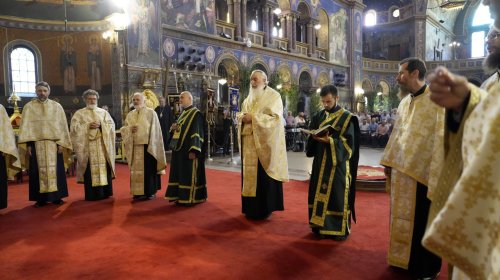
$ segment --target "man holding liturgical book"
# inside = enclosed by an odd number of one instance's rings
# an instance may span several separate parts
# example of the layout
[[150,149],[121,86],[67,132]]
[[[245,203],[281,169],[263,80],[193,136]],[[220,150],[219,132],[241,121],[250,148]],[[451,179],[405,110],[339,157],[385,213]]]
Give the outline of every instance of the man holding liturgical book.
[[359,145],[360,133],[357,118],[353,117],[352,113],[340,107],[337,103],[339,98],[337,88],[333,85],[328,85],[321,88],[320,96],[324,109],[314,115],[309,126],[309,130],[319,132],[324,127],[330,126],[334,129],[325,129],[326,133],[312,133],[308,136],[306,148],[307,157],[314,157],[308,195],[309,217],[309,223],[313,233],[323,238],[327,237],[339,241],[347,239],[350,232],[350,224],[351,218],[355,221],[354,203],[355,199],[355,184],[359,155]]

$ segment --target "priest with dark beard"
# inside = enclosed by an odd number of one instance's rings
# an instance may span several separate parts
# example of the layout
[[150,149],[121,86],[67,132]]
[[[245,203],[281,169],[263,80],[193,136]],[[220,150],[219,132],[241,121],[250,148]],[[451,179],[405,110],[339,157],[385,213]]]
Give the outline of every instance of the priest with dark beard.
[[307,138],[306,155],[314,158],[309,188],[308,203],[309,224],[313,233],[322,238],[326,237],[339,241],[346,240],[350,232],[351,219],[356,221],[354,204],[355,200],[355,185],[359,156],[359,148],[360,132],[357,118],[350,112],[341,108],[338,104],[339,97],[337,89],[334,85],[327,85],[321,88],[320,96],[324,109],[313,116],[309,128],[315,130],[323,127],[332,126],[332,130],[322,137],[312,134]]
[[500,68],[500,1],[483,1],[484,5],[489,6],[491,16],[496,22],[486,37],[488,55],[484,61],[485,72],[494,74],[481,86],[484,91],[469,83],[466,77],[453,74],[443,67],[439,67],[427,78],[430,82],[431,98],[436,104],[446,108],[445,147],[445,161],[431,204],[428,226],[422,242],[425,247],[441,257],[453,266],[453,271],[448,273],[455,279],[498,279],[499,275],[500,230],[498,230],[500,207],[500,150],[499,146],[500,132],[500,85],[498,72]]
[[36,201],[34,206],[38,208],[50,203],[60,205],[64,203],[62,199],[68,196],[68,190],[66,178],[66,169],[72,161],[72,146],[66,116],[64,111],[61,105],[55,101],[48,99],[50,92],[50,87],[48,83],[39,81],[36,85],[36,92],[37,98],[32,100],[25,105],[23,109],[18,142],[20,145],[19,151],[22,163],[29,171],[29,201]]
[[267,218],[274,211],[284,211],[282,183],[288,181],[288,169],[283,118],[283,106],[281,97],[279,93],[267,85],[267,76],[262,70],[255,70],[251,73],[250,80],[251,84],[248,97],[243,101],[242,111],[237,114],[238,128],[238,138],[241,152],[242,170],[242,211],[248,219],[258,220]]

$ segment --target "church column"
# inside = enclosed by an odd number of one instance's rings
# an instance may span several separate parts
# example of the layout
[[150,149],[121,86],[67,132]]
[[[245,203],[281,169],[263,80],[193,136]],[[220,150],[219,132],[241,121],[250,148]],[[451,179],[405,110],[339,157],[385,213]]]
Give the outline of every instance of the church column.
[[310,21],[311,22],[307,23],[307,42],[309,46],[308,45],[308,50],[307,54],[309,57],[312,56],[313,52],[314,52],[313,35],[313,23]]
[[296,37],[297,31],[296,29],[297,25],[297,17],[295,16],[293,16],[292,21],[292,49],[295,50],[296,50]]
[[271,6],[270,8],[270,12],[268,16],[269,28],[269,44],[267,45],[271,46],[273,45],[273,41],[272,32],[274,25],[274,14],[273,10],[274,10]]
[[270,7],[266,5],[264,8],[263,18],[263,22],[264,40],[264,45],[266,48],[269,44],[270,40],[269,41],[271,31],[272,29],[269,21]]
[[[228,0],[227,3],[228,8],[229,20],[230,23],[234,23],[234,4],[232,0]],[[225,21],[227,22],[228,19],[226,18]],[[225,15],[226,16],[227,18],[227,15]]]
[[[414,50],[414,56],[423,60],[425,60],[426,36],[426,23],[427,17],[426,0],[415,0],[415,21],[414,19],[415,26],[414,31],[415,29],[415,36],[413,48]],[[410,50],[410,55],[412,53]]]
[[294,43],[294,39],[295,35],[293,31],[293,17],[291,13],[286,15],[286,28],[287,32],[288,46],[287,51],[290,52],[294,51],[295,50]]
[[127,43],[126,45],[127,37],[127,30],[122,31],[118,31],[116,35],[116,41],[110,45],[111,49],[111,72],[112,94],[112,107],[110,112],[115,118],[117,122],[117,127],[121,127],[123,118],[129,109],[128,90],[128,72],[126,67],[127,63]]
[[[348,64],[351,65],[351,70],[349,74],[349,83],[345,85],[349,87],[349,100],[343,101],[351,103],[351,112],[366,105],[360,93],[357,93],[357,88],[361,89],[362,87],[363,74],[362,59],[362,38],[361,30],[363,19],[363,12],[366,6],[362,2],[362,0],[356,0],[351,3],[350,8],[349,25],[348,34],[351,34],[346,38],[348,41]],[[364,104],[358,104],[361,100]]]
[[279,19],[280,21],[280,27],[282,30],[282,38],[287,38],[286,21],[286,16],[282,15],[282,17],[281,15]]
[[243,38],[247,38],[247,0],[242,0],[241,7],[241,40],[242,42]]
[[241,41],[242,34],[241,31],[242,27],[240,22],[241,18],[241,0],[234,0],[233,11],[233,22],[236,26],[235,38],[237,41]]
[[425,15],[422,17],[416,16],[415,19],[415,30],[414,51],[414,56],[423,60],[425,60],[425,53],[426,31],[426,20]]

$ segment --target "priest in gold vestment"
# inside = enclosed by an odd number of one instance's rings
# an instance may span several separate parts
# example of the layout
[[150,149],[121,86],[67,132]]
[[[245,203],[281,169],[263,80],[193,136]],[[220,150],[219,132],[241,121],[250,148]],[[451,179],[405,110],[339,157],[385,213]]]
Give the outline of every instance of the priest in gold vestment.
[[16,174],[21,170],[21,165],[16,142],[10,119],[7,114],[4,107],[0,103],[0,209],[7,208],[7,184],[8,180],[12,180]]
[[426,226],[430,204],[430,187],[435,185],[438,177],[443,157],[443,142],[444,110],[432,102],[429,98],[429,89],[424,81],[426,70],[425,64],[422,60],[415,58],[409,58],[400,62],[398,75],[396,79],[402,92],[408,93],[401,101],[397,110],[398,117],[380,163],[387,167],[387,184],[391,197],[390,238],[388,257],[389,265],[406,269],[414,278],[433,278],[441,271],[441,259],[424,248],[421,243]]
[[104,199],[113,195],[112,182],[115,172],[115,125],[111,117],[107,111],[97,107],[99,96],[99,92],[89,89],[83,93],[83,98],[86,104],[86,107],[75,112],[71,120],[71,138],[78,165],[77,166],[77,183],[84,183],[85,195],[85,200],[90,201]]
[[284,211],[282,182],[288,181],[288,168],[285,141],[284,126],[282,121],[283,115],[283,106],[280,94],[273,89],[267,86],[267,76],[262,70],[254,70],[250,77],[251,85],[248,97],[244,100],[241,112],[237,113],[238,129],[238,136],[242,165],[242,212],[250,219],[265,219],[274,211]]
[[500,19],[497,14],[500,10],[500,1],[482,1],[490,6],[490,12],[495,20],[495,25],[486,37],[489,53],[484,62],[485,70],[490,73],[495,73],[482,86],[486,93],[468,82],[466,77],[451,74],[445,67],[437,68],[429,78],[432,91],[431,98],[439,105],[447,108],[445,148],[446,158],[438,185],[434,193],[428,227],[423,240],[424,246],[444,259],[455,268],[450,273],[454,279],[500,279],[500,128],[500,82],[497,77],[500,66]]
[[37,98],[27,103],[23,108],[18,142],[20,145],[19,151],[23,165],[29,170],[29,201],[36,201],[35,207],[40,207],[50,202],[54,204],[59,205],[63,203],[62,198],[67,197],[68,193],[66,177],[66,170],[71,161],[72,146],[65,112],[60,104],[47,98],[50,94],[50,87],[48,83],[44,82],[39,82],[36,86],[36,90]]
[[166,161],[162,134],[160,124],[157,115],[154,110],[145,106],[145,96],[141,93],[135,93],[132,98],[134,109],[127,114],[124,126],[120,129],[124,144],[126,158],[130,169],[130,189],[134,199],[153,199],[158,191],[161,187],[160,175],[165,173]]

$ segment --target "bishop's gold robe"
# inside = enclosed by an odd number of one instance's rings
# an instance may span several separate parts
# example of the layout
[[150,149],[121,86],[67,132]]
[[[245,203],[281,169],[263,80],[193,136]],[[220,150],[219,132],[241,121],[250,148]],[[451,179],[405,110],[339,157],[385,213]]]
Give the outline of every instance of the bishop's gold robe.
[[0,103],[0,153],[2,153],[4,157],[7,174],[7,179],[12,180],[17,173],[21,170],[21,164],[17,146],[14,134],[10,120],[6,112],[4,107]]
[[[99,108],[92,109],[88,108],[84,108],[75,112],[71,121],[71,137],[72,143],[78,164],[77,171],[77,181],[81,184],[90,159],[90,170],[92,181],[92,187],[104,186],[109,184],[108,180],[112,180],[107,175],[107,164],[111,169],[111,177],[114,178],[115,170],[115,125],[110,115],[106,110]],[[96,122],[100,124],[100,128],[90,130],[89,126],[91,122]]]
[[447,157],[431,209],[434,219],[430,218],[430,222],[423,240],[424,246],[439,255],[455,267],[453,277],[464,279],[500,279],[500,84],[497,78],[496,82],[486,81],[485,85],[488,92],[486,96],[473,86],[464,116],[458,132],[452,133],[447,131],[448,135],[446,145]]
[[[239,147],[242,154],[243,162],[243,181],[242,196],[247,197],[256,197],[258,164],[259,160],[268,176],[278,181],[288,181],[288,169],[285,138],[285,133],[282,121],[283,111],[283,107],[280,94],[270,87],[266,87],[263,94],[257,98],[247,97],[242,104],[242,110],[237,114]],[[252,124],[243,124],[242,119],[245,113],[252,114]],[[242,148],[241,140],[244,144]]]
[[[156,112],[148,107],[137,108],[128,113],[125,120],[125,124],[120,130],[123,140],[126,158],[131,172],[131,179],[130,186],[132,195],[145,195],[145,180],[144,165],[145,151],[144,146],[147,147],[146,151],[156,159],[156,174],[163,174],[166,167],[166,160],[162,135],[160,124]],[[138,132],[132,133],[132,126],[138,126]]]
[[387,185],[391,195],[390,240],[388,256],[389,265],[408,269],[411,251],[414,227],[417,187],[417,181],[428,187],[427,196],[432,198],[432,190],[436,185],[443,159],[443,147],[444,109],[433,103],[429,97],[429,87],[424,92],[416,97],[409,95],[402,99],[397,112],[398,117],[380,163],[393,169],[387,180]]
[[[63,155],[64,167],[67,168],[72,161],[72,147],[65,112],[60,104],[52,100],[48,99],[43,102],[35,98],[23,107],[22,116],[22,121],[20,127],[18,144],[27,144],[34,141],[36,152],[36,159],[38,164],[39,184],[39,193],[51,193],[58,191],[57,176],[57,151],[58,147],[63,147]],[[28,158],[26,145],[20,145],[19,150],[22,164],[28,169]]]

